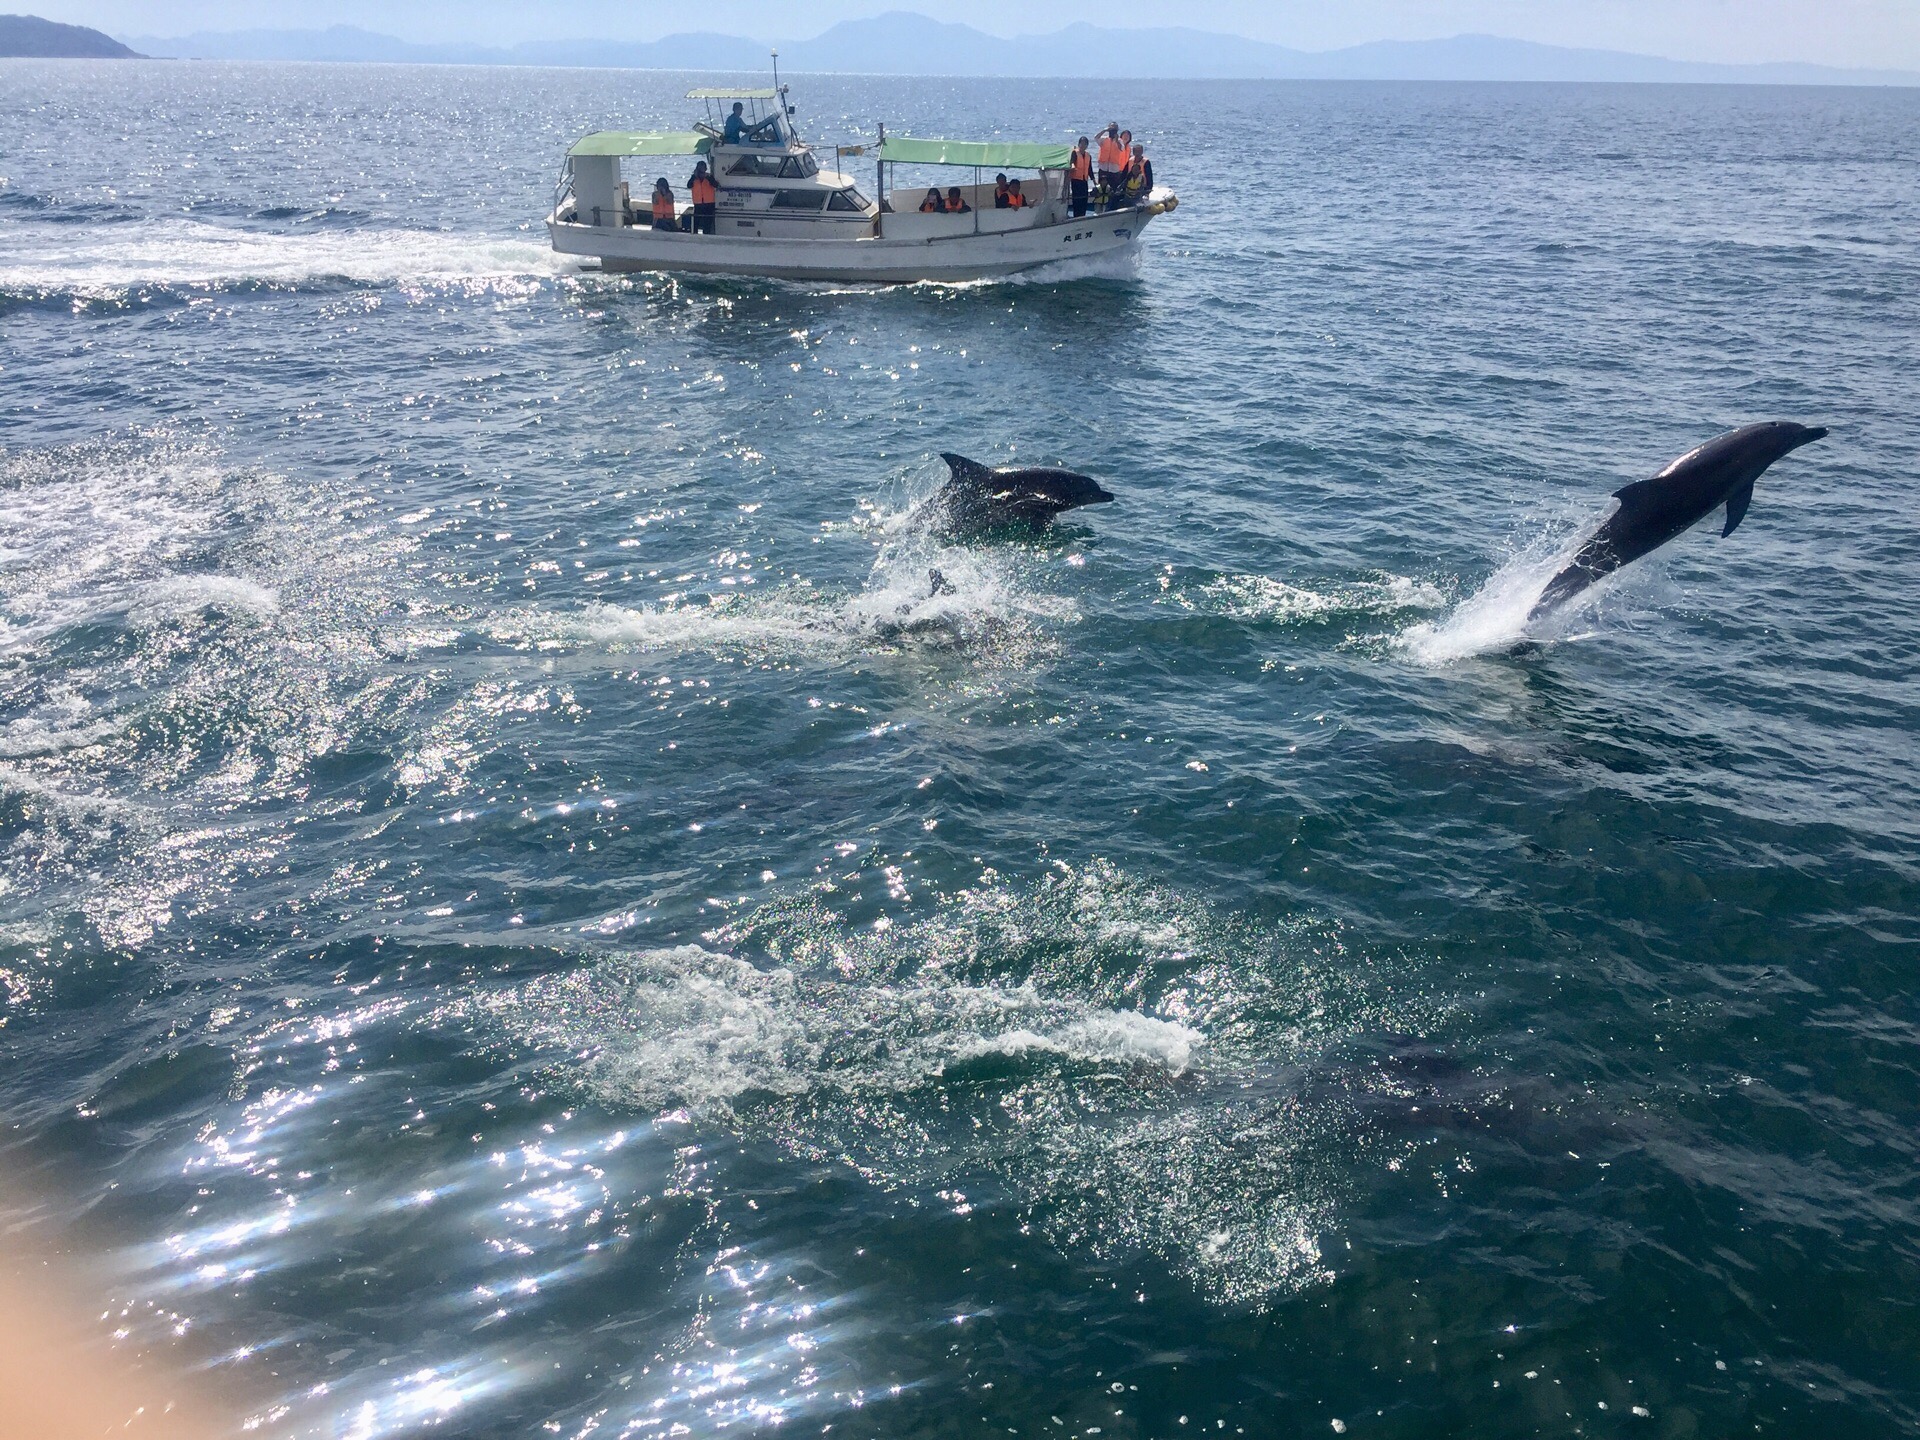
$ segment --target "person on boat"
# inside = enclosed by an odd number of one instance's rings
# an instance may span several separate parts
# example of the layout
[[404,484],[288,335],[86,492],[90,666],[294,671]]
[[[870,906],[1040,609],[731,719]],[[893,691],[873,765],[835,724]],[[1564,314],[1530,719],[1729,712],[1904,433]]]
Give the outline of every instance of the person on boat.
[[1102,194],[1105,199],[1110,200],[1118,188],[1126,163],[1127,151],[1121,144],[1119,123],[1115,119],[1102,132],[1098,143],[1097,166]]
[[1007,182],[1007,207],[1012,209],[1027,208],[1030,203],[1027,197],[1023,194],[1021,180],[1013,179]]
[[1132,147],[1131,155],[1125,181],[1125,197],[1130,204],[1142,204],[1151,194],[1154,182],[1151,162],[1145,155],[1143,144],[1136,143]]
[[972,212],[972,208],[966,201],[959,187],[949,187],[945,203],[946,214],[964,214]]
[[994,205],[996,209],[1009,208],[1009,186],[1008,177],[1003,173],[998,173],[995,178]]
[[678,230],[674,196],[668,180],[664,176],[658,178],[652,194],[651,209],[653,230]]
[[725,123],[723,134],[723,143],[729,145],[774,142],[778,140],[778,114],[772,115],[752,125],[745,119],[743,103],[736,101]]
[[931,186],[919,209],[921,213],[945,213],[945,206],[938,188]]
[[709,173],[706,161],[699,161],[687,185],[692,203],[689,227],[692,233],[711,235],[715,233],[717,198],[717,185]]
[[1071,214],[1076,218],[1083,217],[1087,214],[1089,185],[1092,172],[1092,158],[1089,152],[1089,138],[1082,135],[1069,159],[1068,175],[1071,192]]

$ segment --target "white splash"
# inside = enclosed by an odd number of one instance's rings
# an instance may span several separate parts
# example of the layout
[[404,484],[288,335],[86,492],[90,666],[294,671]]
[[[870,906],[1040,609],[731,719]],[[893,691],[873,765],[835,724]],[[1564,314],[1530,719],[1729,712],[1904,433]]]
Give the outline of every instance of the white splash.
[[798,583],[746,594],[738,590],[635,608],[602,601],[571,613],[526,609],[493,620],[486,632],[496,641],[542,649],[593,646],[619,651],[681,651],[753,657],[830,654],[914,646],[960,648],[1001,647],[1011,659],[1029,653],[1046,625],[1078,620],[1073,602],[1033,588],[1034,556],[1015,547],[943,546],[911,522],[911,506],[894,511],[876,509],[851,528],[876,537],[876,559],[863,589],[839,594]]
[[1577,637],[1603,589],[1598,586],[1535,621],[1529,618],[1548,581],[1570,560],[1593,526],[1589,523],[1570,536],[1567,527],[1557,525],[1511,556],[1479,589],[1442,620],[1412,626],[1399,637],[1399,646],[1420,664],[1439,667],[1475,656],[1506,651],[1525,641],[1548,643]]
[[1187,608],[1208,610],[1238,619],[1290,623],[1310,622],[1345,615],[1379,615],[1438,608],[1445,604],[1444,594],[1432,583],[1392,574],[1378,580],[1335,583],[1320,586],[1300,585],[1261,574],[1220,575],[1198,587],[1197,592],[1176,591],[1172,598]]
[[273,616],[280,611],[279,595],[273,588],[240,576],[217,574],[173,575],[143,587],[129,613],[137,623],[150,624],[159,620],[183,618],[208,611],[218,611],[228,616],[258,620]]
[[860,985],[808,978],[783,965],[762,969],[733,956],[690,945],[610,959],[494,997],[484,1003],[520,1041],[586,1057],[592,1087],[610,1102],[652,1110],[680,1107],[711,1117],[727,1115],[749,1096],[900,1094],[934,1081],[952,1067],[991,1056],[1013,1059],[1049,1057],[1094,1067],[1150,1068],[1175,1077],[1186,1070],[1204,1041],[1200,1032],[1178,1021],[1041,994],[1031,986],[953,983],[936,974],[919,984]]

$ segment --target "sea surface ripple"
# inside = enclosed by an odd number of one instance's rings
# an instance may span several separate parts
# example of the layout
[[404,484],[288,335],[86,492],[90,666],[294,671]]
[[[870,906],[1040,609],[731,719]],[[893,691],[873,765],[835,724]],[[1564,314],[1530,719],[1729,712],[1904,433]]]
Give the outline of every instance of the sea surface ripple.
[[[1920,91],[1604,86],[794,81],[802,126],[827,143],[895,131],[1066,139],[1118,115],[1183,199],[1128,268],[899,290],[595,275],[551,257],[540,224],[564,146],[588,128],[685,125],[687,77],[619,72],[7,61],[0,68],[0,1160],[15,1243],[83,1262],[120,1337],[216,1372],[263,1435],[656,1436],[770,1430],[876,1436],[1920,1434],[1920,680],[1920,370]],[[1768,417],[1833,427],[1766,476],[1736,537],[1701,526],[1546,634],[1521,633],[1528,588],[1617,489],[1727,426]],[[943,550],[902,520],[940,482],[940,451],[1085,469],[1120,498],[1041,541]]]

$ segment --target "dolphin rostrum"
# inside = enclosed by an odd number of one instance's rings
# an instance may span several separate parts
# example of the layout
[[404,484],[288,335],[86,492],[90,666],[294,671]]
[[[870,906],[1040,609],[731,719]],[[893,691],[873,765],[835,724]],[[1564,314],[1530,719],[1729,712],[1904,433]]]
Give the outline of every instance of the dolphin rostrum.
[[1045,467],[991,469],[957,454],[942,453],[952,474],[924,508],[937,533],[946,539],[960,540],[1008,529],[1042,530],[1060,513],[1081,506],[1111,502],[1116,498],[1088,476],[1062,469]]
[[1776,420],[1747,426],[1726,433],[1677,458],[1652,479],[1632,483],[1615,492],[1620,505],[1581,546],[1572,560],[1549,581],[1528,617],[1530,622],[1581,593],[1607,575],[1674,539],[1723,503],[1726,514],[1723,537],[1734,532],[1747,512],[1756,479],[1784,454],[1828,435],[1827,429]]

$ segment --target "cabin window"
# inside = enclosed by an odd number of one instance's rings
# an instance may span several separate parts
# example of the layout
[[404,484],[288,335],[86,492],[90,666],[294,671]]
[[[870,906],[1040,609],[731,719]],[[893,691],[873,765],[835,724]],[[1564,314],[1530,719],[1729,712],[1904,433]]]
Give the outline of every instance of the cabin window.
[[783,159],[778,172],[781,178],[805,178],[816,174],[818,170],[817,163],[810,154],[802,154],[798,156],[790,156]]
[[846,211],[863,212],[866,207],[866,201],[857,190],[834,191],[830,197],[827,208],[832,211]]
[[735,161],[728,170],[728,175],[776,177],[784,173],[781,158],[771,156],[743,156]]
[[772,197],[773,208],[812,211],[818,212],[824,208],[828,192],[815,189],[811,190],[777,190]]

